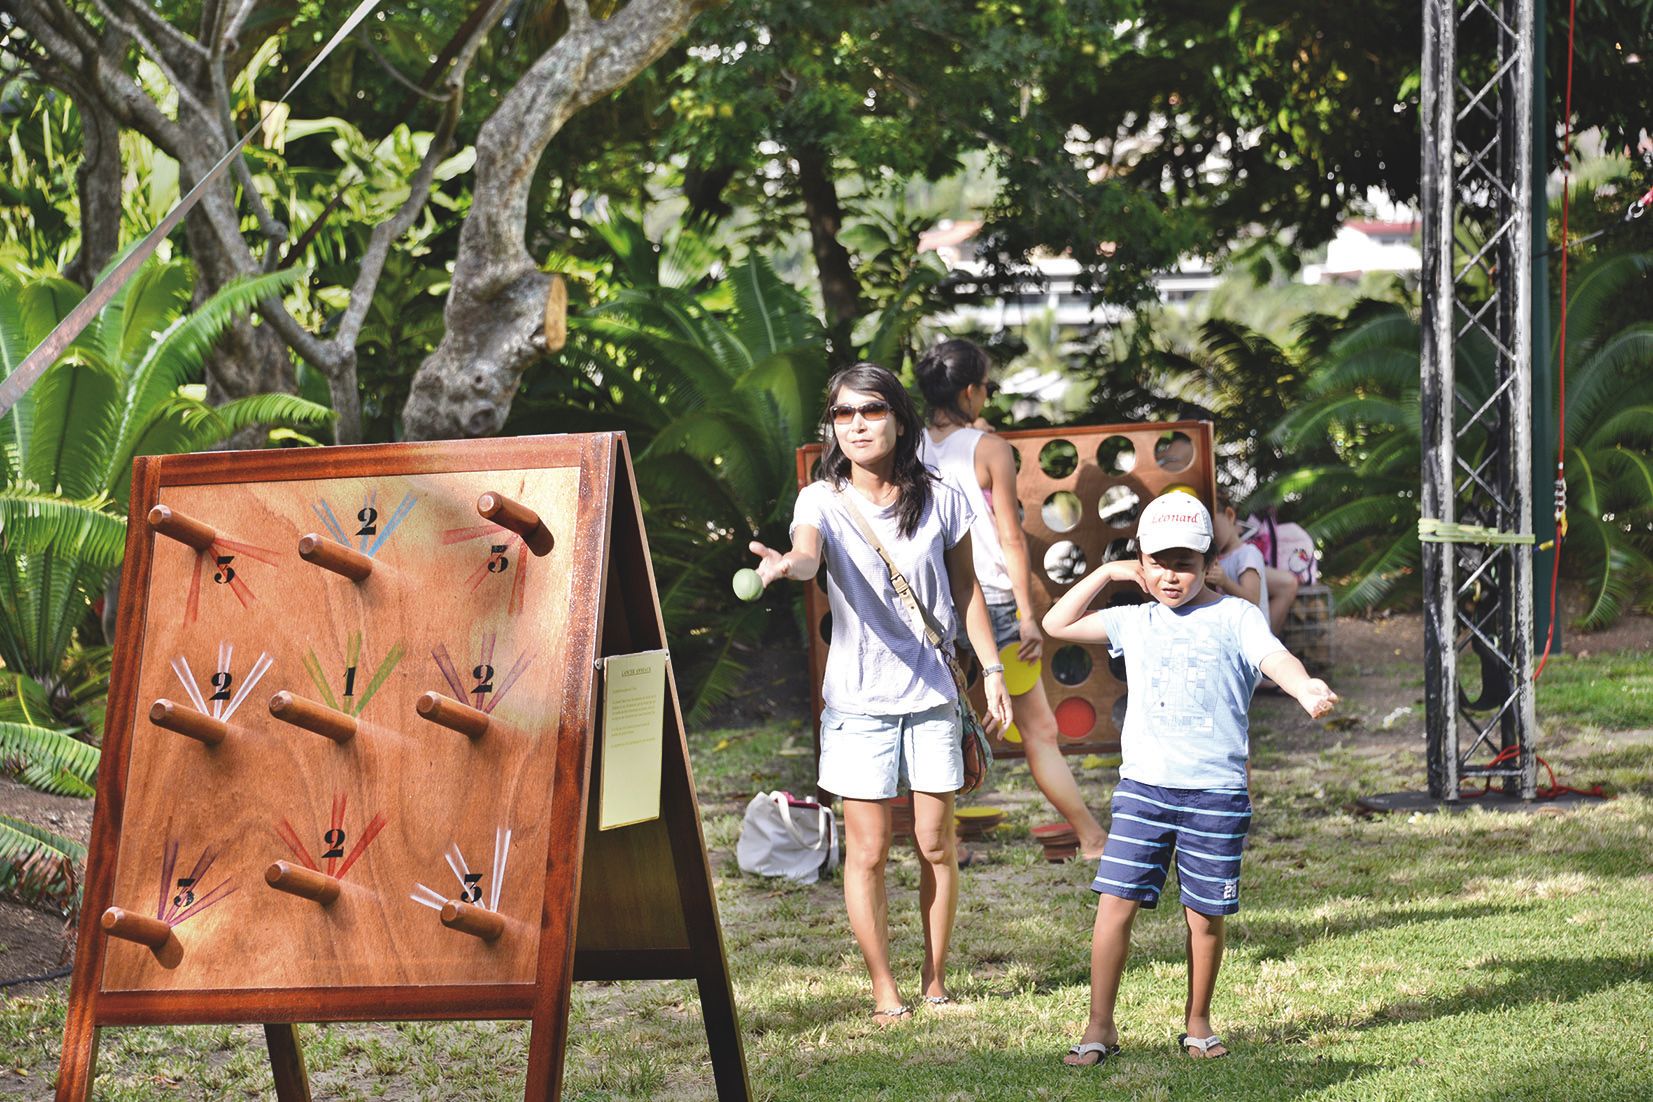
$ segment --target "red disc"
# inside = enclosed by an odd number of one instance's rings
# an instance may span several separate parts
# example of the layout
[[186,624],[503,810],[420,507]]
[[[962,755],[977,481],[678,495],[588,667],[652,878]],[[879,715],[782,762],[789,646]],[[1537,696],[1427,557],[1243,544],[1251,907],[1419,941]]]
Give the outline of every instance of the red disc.
[[1097,715],[1095,707],[1084,698],[1075,696],[1062,701],[1054,710],[1059,733],[1070,740],[1079,740],[1087,736],[1095,726]]

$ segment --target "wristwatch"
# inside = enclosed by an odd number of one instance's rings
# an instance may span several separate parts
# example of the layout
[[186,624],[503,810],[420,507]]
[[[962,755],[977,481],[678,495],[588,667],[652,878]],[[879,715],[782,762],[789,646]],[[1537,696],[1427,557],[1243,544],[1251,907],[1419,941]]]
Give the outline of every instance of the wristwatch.
[[996,663],[982,666],[982,674],[984,677],[995,673],[1004,674],[1005,666],[1001,663]]

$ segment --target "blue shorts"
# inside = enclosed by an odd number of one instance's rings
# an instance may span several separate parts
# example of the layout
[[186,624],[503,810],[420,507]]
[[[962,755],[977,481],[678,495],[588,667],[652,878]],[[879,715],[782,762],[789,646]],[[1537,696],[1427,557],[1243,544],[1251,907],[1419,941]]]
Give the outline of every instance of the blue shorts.
[[1122,778],[1112,799],[1109,834],[1091,890],[1141,902],[1144,907],[1154,908],[1164,886],[1174,850],[1182,904],[1189,909],[1210,917],[1238,912],[1240,864],[1251,816],[1249,794],[1242,790],[1210,790],[1161,788]]
[[843,798],[881,800],[895,797],[903,783],[913,791],[938,794],[955,793],[965,781],[959,712],[956,702],[947,702],[922,712],[900,715],[874,715],[842,712],[824,706],[820,720],[819,787]]
[[[1001,652],[1005,646],[1015,643],[1019,644],[1021,639],[1020,624],[1017,607],[1014,602],[1000,604],[988,603],[987,608],[996,644]],[[956,641],[960,652],[972,652],[973,648],[965,632],[964,627],[960,624]],[[995,657],[986,661],[998,661]]]

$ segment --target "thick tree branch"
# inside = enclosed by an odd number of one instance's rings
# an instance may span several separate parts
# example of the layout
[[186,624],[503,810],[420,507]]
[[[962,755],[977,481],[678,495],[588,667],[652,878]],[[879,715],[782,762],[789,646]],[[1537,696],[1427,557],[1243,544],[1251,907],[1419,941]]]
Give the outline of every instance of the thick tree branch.
[[462,226],[454,277],[447,302],[443,340],[417,373],[403,415],[404,434],[413,439],[484,435],[501,429],[525,367],[545,352],[544,323],[549,281],[526,251],[525,236],[529,190],[546,147],[575,111],[614,92],[667,50],[682,34],[703,4],[694,0],[634,0],[604,21],[591,20],[586,0],[567,0],[568,31],[524,73],[479,132],[471,213]]

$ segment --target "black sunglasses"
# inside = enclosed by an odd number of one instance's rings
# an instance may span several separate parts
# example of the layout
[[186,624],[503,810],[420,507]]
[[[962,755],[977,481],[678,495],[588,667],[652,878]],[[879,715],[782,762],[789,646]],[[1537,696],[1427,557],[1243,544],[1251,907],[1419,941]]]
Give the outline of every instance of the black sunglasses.
[[868,423],[882,422],[890,414],[890,405],[884,401],[873,401],[858,406],[844,405],[834,405],[829,410],[832,422],[835,426],[848,426],[858,414]]

